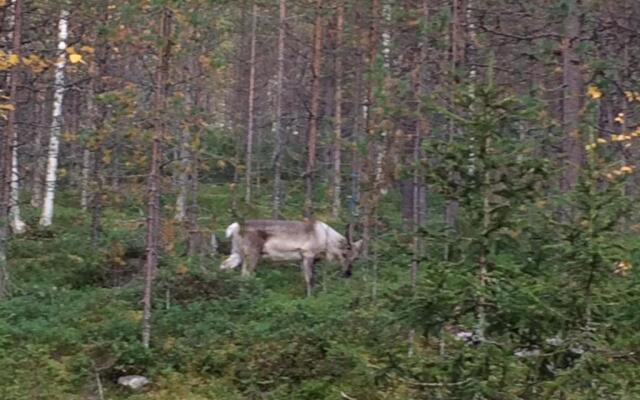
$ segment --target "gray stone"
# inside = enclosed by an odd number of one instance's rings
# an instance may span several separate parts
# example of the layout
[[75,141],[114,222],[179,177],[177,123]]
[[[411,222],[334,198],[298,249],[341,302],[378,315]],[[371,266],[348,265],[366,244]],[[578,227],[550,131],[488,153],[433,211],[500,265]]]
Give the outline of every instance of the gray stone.
[[130,375],[126,376],[118,377],[117,383],[121,385],[129,388],[134,390],[138,390],[150,383],[150,380],[143,376],[135,375]]

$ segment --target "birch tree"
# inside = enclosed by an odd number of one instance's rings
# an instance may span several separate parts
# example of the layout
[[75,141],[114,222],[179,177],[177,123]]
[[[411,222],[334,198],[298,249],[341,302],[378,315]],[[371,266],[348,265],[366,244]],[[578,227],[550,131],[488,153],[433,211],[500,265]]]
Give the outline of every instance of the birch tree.
[[[0,171],[0,299],[6,298],[9,293],[9,276],[7,252],[7,244],[9,237],[9,224],[11,195],[14,167],[13,168],[15,141],[15,114],[17,103],[17,82],[18,74],[17,65],[13,65],[10,74],[10,83],[9,106],[4,109],[8,109],[8,119],[6,132],[2,145],[2,171]],[[14,7],[13,48],[14,54],[19,54],[21,45],[22,13],[22,0],[15,0]]]
[[54,98],[47,162],[45,185],[45,193],[40,223],[41,226],[46,227],[51,225],[53,216],[56,181],[59,151],[59,137],[63,121],[62,116],[62,106],[65,89],[65,68],[67,60],[66,53],[68,33],[68,11],[63,9],[60,14],[58,29],[58,46],[59,56],[55,67]]
[[[18,81],[20,76],[19,72],[20,62],[14,66],[10,75],[10,92],[9,96],[15,109],[10,109],[7,124],[7,130],[13,131],[6,136],[12,138],[11,146],[11,177],[9,207],[11,231],[16,234],[24,233],[26,226],[20,215],[20,207],[19,200],[20,182],[18,162],[18,130],[15,107],[17,96]],[[21,54],[22,18],[21,11],[22,5],[17,2],[14,5],[13,26],[13,53],[20,58]]]

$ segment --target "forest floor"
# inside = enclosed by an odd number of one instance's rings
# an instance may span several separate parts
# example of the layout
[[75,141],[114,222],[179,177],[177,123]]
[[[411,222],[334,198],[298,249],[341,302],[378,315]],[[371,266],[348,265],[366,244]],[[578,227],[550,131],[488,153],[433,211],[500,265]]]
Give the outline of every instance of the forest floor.
[[[381,206],[382,223],[374,253],[357,264],[352,279],[343,279],[338,265],[321,264],[315,296],[306,299],[303,278],[297,266],[261,264],[254,279],[240,279],[238,271],[218,271],[219,257],[187,258],[180,229],[168,222],[162,226],[163,250],[155,286],[151,347],[146,349],[141,345],[142,289],[141,271],[145,256],[145,214],[135,202],[106,210],[100,241],[92,247],[90,221],[70,196],[61,195],[52,230],[33,229],[10,242],[11,299],[0,303],[0,399],[164,399],[362,399],[637,399],[640,394],[637,349],[640,343],[637,327],[637,310],[630,300],[638,296],[638,273],[604,282],[600,290],[606,301],[594,308],[599,322],[586,329],[571,323],[575,302],[565,283],[572,278],[552,263],[546,270],[506,257],[497,261],[488,341],[481,343],[465,340],[474,327],[474,265],[423,262],[415,289],[411,286],[409,270],[411,255],[393,200]],[[207,190],[201,201],[202,224],[220,235],[230,221],[228,193],[220,188]],[[152,382],[137,392],[116,384],[119,376],[143,375]],[[25,217],[30,226],[37,226],[37,214],[26,208]],[[171,199],[165,199],[165,213],[169,214]],[[262,209],[252,211],[258,215],[269,215]]]
[[[144,218],[134,209],[118,212],[109,211],[104,218],[104,229],[98,247],[91,246],[89,218],[63,197],[56,213],[54,228],[46,231],[33,230],[11,242],[12,299],[0,304],[0,399],[98,399],[101,389],[105,398],[199,399],[292,398],[298,399],[343,398],[343,393],[358,398],[370,398],[378,371],[372,363],[373,354],[380,351],[380,341],[395,340],[402,330],[383,328],[394,324],[388,302],[380,301],[385,292],[406,284],[409,275],[405,271],[387,272],[383,291],[378,286],[379,272],[365,266],[350,280],[342,279],[338,266],[325,264],[320,268],[316,296],[305,299],[303,276],[296,265],[261,265],[255,279],[241,279],[236,271],[218,272],[219,259],[207,257],[188,260],[176,232],[169,226],[163,229],[165,248],[156,282],[151,349],[144,349],[140,342],[141,301],[142,283],[140,272],[144,259]],[[151,380],[151,384],[138,393],[117,385],[118,376],[141,374]],[[226,205],[224,201],[216,201],[222,207],[211,214],[219,216]],[[27,212],[28,222],[35,222],[37,216]],[[407,345],[399,336],[399,347],[406,351]],[[230,218],[218,217],[225,224]],[[211,197],[224,196],[216,192]]]

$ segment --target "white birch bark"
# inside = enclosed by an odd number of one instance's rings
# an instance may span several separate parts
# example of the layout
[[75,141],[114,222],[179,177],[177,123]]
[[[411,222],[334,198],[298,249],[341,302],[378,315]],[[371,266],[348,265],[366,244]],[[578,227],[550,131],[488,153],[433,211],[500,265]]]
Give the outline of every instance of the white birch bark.
[[55,89],[50,136],[45,184],[45,195],[40,223],[41,226],[50,226],[52,222],[54,204],[55,190],[59,148],[59,135],[61,130],[62,120],[62,104],[64,95],[65,71],[66,61],[66,43],[68,35],[68,11],[62,10],[60,15],[59,24],[58,47],[59,55],[55,71],[55,81],[54,85]]
[[18,144],[17,138],[18,132],[16,128],[13,142],[12,155],[11,191],[10,192],[10,220],[12,232],[15,234],[25,233],[26,225],[21,219],[19,203],[19,182],[18,159],[18,150],[17,152]]
[[[22,220],[20,215],[19,198],[19,178],[18,155],[18,139],[19,133],[17,124],[14,119],[13,124],[14,134],[12,144],[12,160],[10,190],[9,205],[10,221],[11,229],[14,234],[19,234],[24,233],[26,226]],[[14,13],[9,15],[9,23],[14,26],[15,20],[15,8]],[[12,77],[17,80],[17,73]],[[16,35],[15,28],[13,34]],[[15,38],[19,41],[21,38]],[[14,3],[14,9],[16,6]]]

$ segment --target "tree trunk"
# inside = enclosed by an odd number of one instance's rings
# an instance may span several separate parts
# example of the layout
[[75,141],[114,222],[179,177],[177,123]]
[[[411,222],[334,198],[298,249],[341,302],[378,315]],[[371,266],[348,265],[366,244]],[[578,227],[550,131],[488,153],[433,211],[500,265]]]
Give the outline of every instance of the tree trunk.
[[62,119],[62,106],[65,88],[64,86],[65,76],[66,54],[66,42],[68,34],[68,11],[62,10],[60,15],[59,24],[58,48],[59,54],[55,72],[55,81],[54,85],[55,89],[49,147],[45,183],[45,194],[42,212],[40,220],[40,225],[44,227],[51,226],[54,208],[54,203],[59,147],[59,137],[63,120]]
[[[466,57],[465,20],[468,12],[467,5],[465,0],[453,0],[452,7],[452,19],[450,33],[450,69],[452,90],[451,91],[451,102],[452,104],[454,95],[453,86],[461,82],[462,72]],[[455,230],[459,207],[458,200],[445,200],[444,221],[447,227],[451,230]],[[448,126],[448,139],[451,143],[455,140],[456,132],[456,128],[454,122],[450,118]],[[444,255],[445,260],[449,260],[451,256],[451,243],[445,242]]]
[[39,115],[39,124],[36,128],[33,153],[35,157],[32,175],[31,190],[31,198],[30,203],[33,208],[41,208],[43,200],[44,180],[45,163],[44,162],[44,151],[46,131],[46,127],[50,125],[51,111],[48,109],[53,105],[49,100],[49,90],[45,89],[43,91],[42,98],[37,98],[38,101],[37,108]]
[[306,180],[305,203],[305,217],[311,218],[314,213],[313,199],[314,185],[314,178],[316,166],[316,154],[317,132],[319,120],[320,100],[320,78],[322,58],[323,34],[323,0],[316,0],[315,18],[313,38],[312,71],[311,99],[309,120],[307,132],[307,164],[305,176]]
[[579,132],[579,117],[582,99],[581,59],[576,49],[579,45],[580,35],[579,5],[581,0],[568,0],[568,12],[565,22],[565,32],[563,40],[563,123],[565,136],[563,146],[564,154],[566,158],[564,175],[561,187],[562,191],[566,192],[572,189],[577,182],[581,163],[584,157]]
[[152,295],[153,283],[156,272],[158,260],[160,220],[160,184],[161,142],[165,136],[166,124],[164,120],[164,114],[166,99],[166,86],[168,78],[170,52],[171,48],[171,12],[169,8],[164,7],[159,32],[163,42],[159,57],[156,75],[155,122],[155,128],[152,146],[152,155],[149,178],[149,189],[147,235],[147,257],[145,269],[145,280],[143,302],[142,335],[142,343],[145,348],[149,347],[151,331]]
[[283,110],[282,102],[283,98],[284,66],[284,45],[286,30],[286,0],[279,0],[279,23],[278,46],[278,59],[276,105],[276,110],[275,145],[273,161],[274,165],[273,210],[273,218],[278,220],[281,216],[282,188],[281,178],[282,172],[283,133],[283,126],[282,122]]
[[[421,165],[422,159],[422,144],[423,136],[427,133],[428,123],[421,111],[421,105],[422,99],[425,93],[425,76],[426,54],[428,43],[426,37],[421,33],[417,38],[417,45],[419,50],[416,51],[417,59],[414,59],[413,72],[412,76],[415,96],[414,99],[416,106],[415,112],[416,118],[415,131],[413,143],[413,162],[414,166],[412,184],[412,209],[411,222],[413,239],[412,240],[412,248],[413,258],[411,268],[411,281],[415,292],[419,262],[421,255],[421,250],[419,232],[420,227],[422,223],[421,216],[423,214],[421,197],[422,187]],[[428,0],[423,0],[421,6],[422,15],[425,27],[428,22],[429,8]]]
[[19,194],[20,181],[18,163],[18,148],[17,129],[17,125],[14,125],[15,127],[12,149],[12,168],[11,183],[10,208],[11,229],[14,234],[19,234],[24,233],[26,226],[20,215]]
[[[192,141],[191,127],[187,126],[182,128],[180,136],[178,156],[180,168],[178,172],[178,195],[176,201],[176,211],[174,219],[179,222],[184,222],[186,218],[189,186],[189,179],[192,167],[190,146]],[[194,102],[190,87],[185,95],[187,112],[192,113],[194,110]]]
[[[84,212],[88,211],[90,205],[92,164],[92,152],[86,145],[83,150],[82,167],[81,190],[81,206]],[[92,81],[89,85],[87,96],[87,108],[89,120],[88,128],[92,130],[95,136],[96,132],[95,118],[97,113],[94,97],[95,97],[95,77],[93,77]]]
[[[9,237],[9,230],[10,204],[14,168],[13,163],[16,138],[15,130],[18,82],[18,65],[11,68],[10,75],[9,102],[12,106],[8,111],[8,118],[6,132],[4,138],[1,157],[2,157],[2,170],[0,174],[0,292],[0,299],[6,298],[9,293],[9,276],[7,250],[7,244]],[[15,0],[14,5],[13,50],[13,54],[20,54],[21,44],[22,18],[22,0]]]
[[[425,87],[424,79],[425,75],[424,66],[426,62],[426,52],[428,44],[427,38],[423,36],[422,30],[420,26],[416,36],[416,47],[414,54],[411,76],[412,80],[415,106],[415,114],[416,118],[412,149],[413,173],[411,189],[411,214],[412,240],[412,258],[410,270],[411,285],[414,297],[417,293],[417,280],[422,248],[420,244],[420,232],[422,209],[421,193],[422,189],[421,163],[422,159],[421,145],[423,136],[427,129],[427,123],[421,111],[421,105]],[[423,0],[421,7],[424,27],[428,22],[429,7],[428,0]],[[415,329],[411,329],[409,335],[409,355],[413,355],[414,347]]]
[[255,110],[255,77],[256,55],[256,41],[257,19],[258,6],[254,0],[252,9],[252,13],[250,47],[250,67],[249,80],[248,103],[247,141],[246,146],[246,170],[245,174],[246,183],[245,202],[250,204],[252,197],[252,174],[253,150]]
[[368,78],[366,96],[366,111],[364,120],[367,144],[367,156],[364,161],[361,175],[364,187],[363,204],[364,209],[363,224],[363,238],[365,254],[369,254],[369,249],[372,236],[373,226],[376,220],[375,212],[377,193],[376,183],[378,180],[377,173],[380,160],[375,141],[374,134],[373,108],[374,102],[374,74],[375,62],[378,51],[380,30],[379,23],[381,8],[380,0],[373,0],[371,4],[371,11],[368,42],[368,50],[366,63],[368,70]]
[[[356,50],[356,59],[354,83],[355,87],[354,93],[355,99],[353,100],[354,108],[354,126],[351,141],[351,191],[349,204],[350,218],[350,223],[352,227],[359,215],[360,201],[360,181],[361,161],[359,148],[367,112],[366,100],[364,86],[364,71],[365,65],[363,52],[360,46]],[[359,29],[359,33],[363,34],[362,30]]]
[[90,187],[91,167],[91,163],[92,155],[90,150],[86,148],[83,149],[82,165],[81,188],[81,207],[84,212],[88,211],[90,195]]
[[[188,254],[191,258],[196,255],[197,242],[199,241],[202,236],[198,224],[198,216],[199,212],[197,198],[198,200],[198,191],[199,183],[198,168],[199,164],[198,159],[198,153],[197,149],[192,149],[189,154],[190,158],[190,178],[188,182],[186,215],[189,233],[189,239]],[[199,141],[199,133],[195,132],[196,140]]]
[[[20,180],[18,162],[18,148],[19,144],[18,137],[18,129],[15,110],[11,110],[7,122],[7,130],[12,130],[12,133],[6,136],[12,137],[11,149],[12,147],[11,177],[9,207],[11,231],[15,234],[19,234],[24,233],[26,226],[22,220],[20,214],[19,194],[20,188]],[[13,38],[13,53],[19,57],[21,56],[21,34],[22,20],[21,15],[18,15],[21,10],[21,6],[15,4],[13,19],[14,23]],[[19,69],[21,64],[19,62],[12,70],[10,77],[10,99],[14,99],[11,104],[17,104],[17,94],[18,82],[20,75]]]
[[337,8],[336,33],[334,56],[335,60],[334,69],[335,79],[334,108],[334,137],[333,160],[333,194],[332,215],[334,219],[338,219],[341,207],[341,164],[342,142],[342,105],[343,95],[342,91],[343,67],[341,54],[344,28],[344,5],[342,0],[338,0]]

